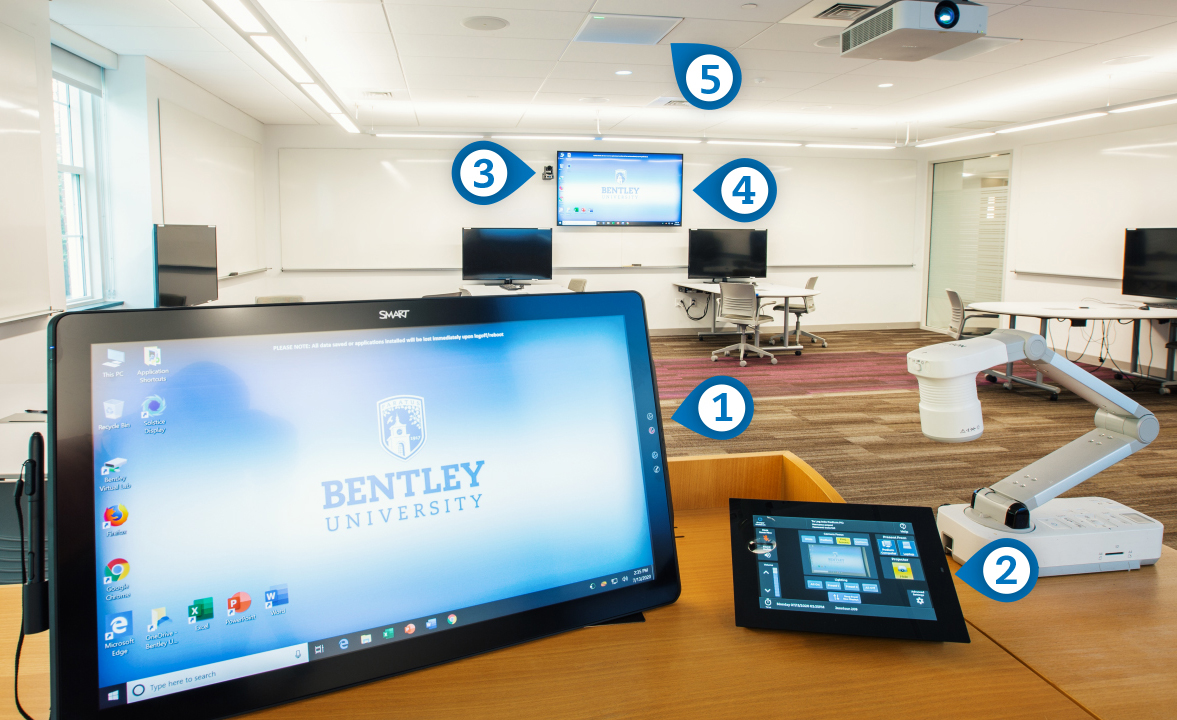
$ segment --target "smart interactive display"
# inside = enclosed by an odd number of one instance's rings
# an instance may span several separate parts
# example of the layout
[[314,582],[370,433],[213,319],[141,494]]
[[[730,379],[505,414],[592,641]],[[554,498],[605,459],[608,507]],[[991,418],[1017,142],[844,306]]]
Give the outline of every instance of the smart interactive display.
[[669,603],[678,594],[660,428],[640,297],[631,292],[566,296],[419,300],[104,313],[56,322],[56,554],[55,664],[65,685],[53,702],[99,717],[217,717]]
[[929,509],[836,504],[771,502],[733,499],[733,563],[736,585],[737,625],[745,626],[968,642],[968,636]]
[[563,226],[680,226],[682,217],[682,196],[683,169],[682,154],[607,152],[574,152],[562,151],[557,153],[557,224]]

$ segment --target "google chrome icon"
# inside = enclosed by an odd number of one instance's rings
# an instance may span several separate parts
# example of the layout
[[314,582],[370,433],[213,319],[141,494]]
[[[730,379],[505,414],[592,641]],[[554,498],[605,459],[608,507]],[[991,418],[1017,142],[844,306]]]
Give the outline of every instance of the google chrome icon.
[[106,508],[104,512],[104,526],[116,527],[125,523],[128,518],[128,510],[123,504],[118,504],[113,506]]
[[125,559],[117,558],[107,563],[105,569],[104,583],[108,584],[121,581],[127,577],[129,573],[129,563]]

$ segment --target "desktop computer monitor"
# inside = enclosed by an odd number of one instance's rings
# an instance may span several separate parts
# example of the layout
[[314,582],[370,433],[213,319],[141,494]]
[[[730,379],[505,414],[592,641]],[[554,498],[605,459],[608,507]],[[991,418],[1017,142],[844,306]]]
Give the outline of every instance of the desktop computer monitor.
[[1177,229],[1172,228],[1126,229],[1122,287],[1122,295],[1164,298],[1177,298]]
[[688,263],[688,277],[693,279],[762,278],[767,276],[767,230],[739,229],[690,229],[689,234]]
[[501,280],[509,289],[515,289],[510,280],[552,279],[552,228],[463,228],[462,234],[463,280]]
[[154,233],[156,307],[192,306],[218,300],[216,227],[203,225],[155,225]]

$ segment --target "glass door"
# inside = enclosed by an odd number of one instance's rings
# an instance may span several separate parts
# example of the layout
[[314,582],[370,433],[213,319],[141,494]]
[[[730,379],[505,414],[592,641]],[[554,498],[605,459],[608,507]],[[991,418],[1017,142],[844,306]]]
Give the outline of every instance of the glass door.
[[[1002,300],[1008,201],[1010,154],[934,164],[926,323],[931,328],[950,329],[953,312],[945,289],[956,290],[964,304]],[[996,319],[970,320],[966,330],[972,333],[996,326]]]

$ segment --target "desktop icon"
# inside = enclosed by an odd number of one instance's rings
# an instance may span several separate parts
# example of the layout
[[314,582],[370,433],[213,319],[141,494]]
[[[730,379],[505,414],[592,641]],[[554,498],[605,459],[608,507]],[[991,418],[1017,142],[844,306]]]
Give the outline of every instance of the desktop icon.
[[163,398],[158,395],[152,395],[144,399],[142,405],[141,418],[146,418],[159,416],[166,408],[166,403]]
[[453,625],[457,622],[457,618],[456,614],[449,614],[447,617],[448,624]]
[[188,623],[193,624],[213,619],[213,597],[207,597],[195,600],[192,605],[188,606]]
[[126,611],[116,614],[106,614],[104,626],[105,630],[104,638],[107,642],[119,639],[125,635],[133,635],[132,611]]
[[115,474],[121,471],[121,467],[127,462],[127,458],[115,458],[105,462],[101,469],[101,475],[106,475]]
[[339,640],[339,647],[341,650],[345,650],[349,647],[349,642],[347,638],[343,638]]
[[432,618],[427,620],[426,624],[426,628],[430,630],[437,628],[437,622],[436,618]]
[[104,515],[103,529],[120,526],[125,523],[128,518],[128,510],[122,503],[105,508]]
[[118,419],[122,417],[124,406],[124,401],[120,400],[115,399],[109,400],[103,402],[104,415],[106,419]]
[[371,643],[372,638],[371,634],[362,634],[360,640],[362,645]]
[[104,584],[109,584],[121,581],[127,577],[129,573],[129,564],[125,559],[117,558],[107,563],[104,569]]
[[387,640],[388,639],[393,639],[395,636],[395,628],[391,627],[387,628],[383,631],[383,638]]
[[264,593],[265,609],[271,609],[276,606],[288,604],[289,601],[287,584],[273,586]]
[[237,592],[230,597],[227,602],[227,611],[228,616],[232,616],[238,613],[247,611],[251,604],[251,596],[244,592]]
[[893,560],[892,565],[893,572],[896,579],[905,580],[910,580],[914,579],[911,564],[907,562],[901,562]]
[[410,635],[415,632],[416,628],[414,624],[410,623],[404,627],[404,633]]
[[113,368],[119,368],[125,361],[125,352],[109,349],[107,351],[107,362],[101,363],[105,366]]
[[157,366],[162,364],[162,354],[160,348],[155,346],[149,346],[143,348],[144,354],[144,363],[149,366]]
[[120,690],[115,690],[108,692],[107,696],[107,700],[111,702],[118,701],[120,696]]
[[319,644],[314,646],[314,654],[318,655],[323,654],[324,650],[324,644]]
[[151,620],[147,628],[147,632],[154,632],[163,625],[172,623],[171,619],[167,616],[165,607],[156,608],[151,611]]

